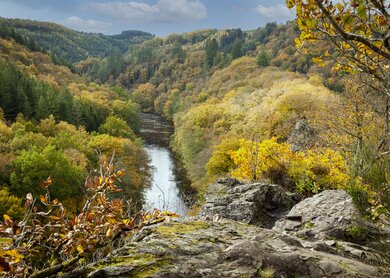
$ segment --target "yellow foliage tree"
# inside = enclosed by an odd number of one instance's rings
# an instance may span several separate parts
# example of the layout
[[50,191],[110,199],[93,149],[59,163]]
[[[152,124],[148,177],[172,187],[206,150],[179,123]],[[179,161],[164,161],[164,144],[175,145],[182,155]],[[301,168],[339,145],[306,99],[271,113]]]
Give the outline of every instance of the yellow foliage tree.
[[297,24],[301,32],[300,37],[295,40],[298,47],[305,47],[318,41],[324,41],[330,45],[336,51],[338,55],[333,55],[328,52],[317,55],[313,60],[318,64],[323,65],[325,59],[332,59],[336,62],[335,68],[351,72],[362,71],[371,75],[386,84],[384,92],[387,96],[390,96],[389,85],[388,87],[390,52],[390,15],[387,1],[379,1],[375,0],[363,1],[338,1],[338,4],[334,1],[312,0],[308,1],[300,0],[287,0],[287,6],[295,9],[297,16]]
[[237,139],[226,138],[228,139],[223,140],[219,145],[215,147],[213,153],[211,157],[206,165],[207,174],[210,176],[214,176],[223,175],[231,171],[236,166],[229,152],[236,151],[240,146],[240,141]]
[[25,213],[25,209],[23,207],[22,203],[22,199],[19,198],[10,194],[6,188],[4,188],[0,190],[0,215],[6,214],[11,216],[12,217],[17,219],[21,219]]
[[[285,186],[290,182],[295,183],[295,190],[304,193],[315,193],[321,190],[335,188],[345,188],[349,177],[347,173],[344,159],[340,153],[327,149],[323,152],[316,151],[296,152],[291,152],[291,146],[286,143],[278,143],[275,137],[270,139],[258,142],[247,140],[240,140],[240,146],[238,150],[229,152],[236,166],[236,167],[231,173],[233,177],[252,181],[258,181],[262,179],[267,178],[276,183],[285,182]],[[281,181],[282,176],[285,180]]]
[[265,174],[271,169],[285,167],[289,162],[293,156],[288,144],[284,143],[281,144],[277,143],[276,138],[271,139],[260,142],[245,140],[240,140],[240,148],[236,151],[231,151],[230,154],[234,162],[238,167],[232,171],[232,175],[237,178],[241,178],[253,181],[256,181],[264,177]]

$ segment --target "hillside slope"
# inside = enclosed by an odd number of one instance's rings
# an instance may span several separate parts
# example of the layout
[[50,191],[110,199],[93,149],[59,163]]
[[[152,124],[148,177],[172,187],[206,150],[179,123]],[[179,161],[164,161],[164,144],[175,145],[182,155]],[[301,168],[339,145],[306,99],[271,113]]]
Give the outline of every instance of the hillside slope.
[[116,50],[122,52],[126,52],[130,45],[140,43],[153,37],[151,34],[140,31],[125,31],[118,35],[107,35],[91,33],[87,33],[75,31],[54,23],[42,22],[29,20],[15,19],[0,18],[0,25],[3,24],[21,34],[32,38],[39,46],[59,59],[74,63],[81,61],[90,57],[104,57]]
[[[139,106],[130,100],[124,90],[94,83],[86,78],[72,72],[68,67],[55,65],[49,55],[40,52],[32,51],[10,39],[0,39],[0,65],[2,69],[0,73],[0,184],[5,191],[3,198],[8,198],[8,192],[21,198],[30,192],[36,194],[43,193],[38,183],[50,176],[53,180],[53,195],[75,204],[69,210],[75,210],[79,201],[85,196],[79,191],[87,173],[97,168],[102,161],[109,158],[115,153],[116,166],[126,168],[126,174],[123,178],[124,195],[135,197],[135,202],[142,203],[142,191],[149,183],[149,160],[143,149],[141,141],[135,134],[138,128],[138,120]],[[15,203],[9,206],[6,202],[0,208],[1,213],[8,213],[20,217],[22,199],[16,199]],[[14,204],[14,210],[10,209]]]

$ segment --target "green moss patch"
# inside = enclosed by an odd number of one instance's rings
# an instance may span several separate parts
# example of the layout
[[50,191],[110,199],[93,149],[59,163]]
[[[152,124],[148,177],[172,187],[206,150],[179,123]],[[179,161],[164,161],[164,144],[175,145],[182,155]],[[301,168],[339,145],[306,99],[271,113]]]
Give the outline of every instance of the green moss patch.
[[96,266],[95,269],[101,269],[114,266],[118,267],[123,266],[134,266],[134,269],[127,273],[128,277],[140,277],[138,278],[146,277],[150,277],[161,270],[165,266],[170,266],[170,260],[164,257],[160,258],[154,256],[150,254],[134,254],[132,255],[113,258],[110,262]]
[[193,221],[195,222],[185,223],[165,223],[157,228],[156,231],[161,235],[169,237],[169,236],[173,236],[176,234],[188,234],[194,231],[202,229],[206,229],[210,227],[210,226],[207,222],[201,221]]

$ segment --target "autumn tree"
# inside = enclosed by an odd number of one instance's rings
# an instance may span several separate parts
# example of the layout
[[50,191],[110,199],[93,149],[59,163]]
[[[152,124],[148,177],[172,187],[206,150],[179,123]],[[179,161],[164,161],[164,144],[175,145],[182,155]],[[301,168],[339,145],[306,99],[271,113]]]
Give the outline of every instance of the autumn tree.
[[136,103],[140,104],[142,108],[146,111],[149,111],[153,109],[153,103],[155,99],[157,96],[156,87],[151,83],[146,83],[138,86],[137,89],[132,92],[132,98]]
[[10,194],[7,188],[2,188],[0,191],[0,213],[1,215],[5,214],[9,215],[14,218],[21,219],[24,213],[24,210],[22,204],[22,199],[19,198]]
[[[296,8],[298,26],[301,31],[300,37],[295,40],[298,47],[305,47],[320,40],[327,42],[332,46],[335,53],[331,54],[328,52],[316,57],[316,61],[320,62],[325,57],[333,58],[336,63],[335,68],[351,72],[363,71],[384,82],[389,74],[389,70],[390,50],[390,14],[388,5],[388,1],[379,0],[361,1],[345,1],[341,3],[332,4],[335,1],[313,0],[308,1],[298,0],[287,0],[288,8]],[[388,81],[384,93],[390,95]]]
[[267,179],[272,182],[305,194],[316,193],[324,189],[337,188],[344,188],[349,177],[346,173],[345,162],[340,153],[327,149],[321,151],[291,152],[291,146],[286,143],[278,143],[274,137],[270,139],[259,142],[251,140],[240,140],[240,146],[237,150],[228,152],[237,167],[231,171],[232,177],[253,181],[258,181],[262,179]]
[[[359,73],[363,84],[380,96],[385,104],[385,110],[381,112],[385,120],[383,139],[378,149],[386,149],[390,132],[390,54],[390,20],[389,1],[383,0],[375,0],[363,1],[359,0],[338,2],[321,0],[287,0],[287,6],[295,9],[297,16],[297,24],[301,32],[300,37],[295,40],[297,47],[314,56],[313,60],[322,66],[328,60],[333,61],[335,70],[351,73]],[[312,46],[320,41],[329,45],[330,50],[319,54]]]
[[[314,56],[313,61],[320,65],[324,65],[330,60],[333,64],[333,69],[341,73],[355,74],[359,79],[360,88],[356,90],[364,93],[365,98],[369,100],[373,110],[383,118],[383,129],[381,138],[376,146],[372,146],[374,140],[370,140],[369,145],[362,144],[363,140],[363,123],[365,111],[361,111],[361,104],[353,105],[349,114],[354,116],[356,144],[356,153],[354,161],[359,161],[352,168],[352,174],[356,176],[357,189],[352,192],[354,197],[358,196],[356,192],[365,191],[367,196],[354,198],[360,202],[366,199],[373,206],[374,215],[378,215],[379,208],[385,208],[389,214],[390,208],[390,195],[388,191],[389,178],[386,174],[389,170],[390,106],[390,8],[388,0],[369,0],[365,1],[359,0],[337,2],[324,0],[287,0],[287,6],[295,9],[297,16],[297,24],[301,32],[300,37],[295,40],[297,47]],[[319,53],[312,46],[319,42],[327,44],[330,48],[324,53]]]
[[221,176],[225,175],[231,171],[236,166],[230,154],[233,151],[237,151],[240,146],[240,143],[238,139],[231,138],[224,139],[219,145],[217,145],[214,149],[213,153],[205,167],[208,175],[212,176],[216,176],[220,175]]
[[126,121],[126,122],[130,127],[133,130],[137,132],[140,129],[139,124],[139,118],[140,106],[130,100],[126,101],[118,100],[114,100],[112,105],[113,109],[114,115]]
[[30,192],[37,194],[41,193],[39,188],[36,185],[47,176],[48,173],[57,181],[58,187],[52,192],[54,196],[63,199],[68,198],[76,201],[80,201],[80,187],[82,183],[85,172],[82,168],[71,164],[70,162],[63,153],[57,150],[52,146],[47,146],[41,151],[22,151],[20,155],[12,162],[12,167],[13,171],[11,175],[11,189],[17,196],[24,196]]
[[134,133],[124,120],[115,116],[109,116],[106,120],[104,124],[102,124],[99,128],[99,132],[103,134],[108,134],[115,137],[121,137],[135,140],[135,135]]

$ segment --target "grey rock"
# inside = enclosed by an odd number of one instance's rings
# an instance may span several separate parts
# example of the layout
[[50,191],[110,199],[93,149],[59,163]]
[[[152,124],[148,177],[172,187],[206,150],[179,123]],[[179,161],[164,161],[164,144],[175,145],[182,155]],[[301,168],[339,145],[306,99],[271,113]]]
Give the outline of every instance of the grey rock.
[[194,220],[160,224],[149,228],[151,232],[139,242],[129,242],[114,255],[103,262],[97,262],[71,272],[67,273],[62,277],[162,277],[166,278],[175,277],[208,277],[212,278],[225,277],[260,277],[259,273],[266,269],[273,269],[275,273],[274,277],[386,277],[378,269],[356,258],[349,258],[336,254],[313,250],[312,246],[304,247],[299,243],[299,239],[284,235],[276,231],[245,224],[230,220],[223,220],[219,222],[208,222]]
[[340,273],[341,273],[342,270],[341,270],[340,266],[333,263],[325,259],[319,262],[319,266],[323,272],[324,272],[325,276],[330,277],[336,274],[336,275]]
[[364,243],[381,235],[382,231],[372,223],[364,220],[354,205],[351,197],[344,190],[326,190],[310,198],[308,198],[295,205],[291,210],[284,218],[277,221],[273,229],[277,231],[307,239],[314,240],[336,239],[360,243]]
[[262,277],[262,272],[271,269],[275,278],[296,277],[390,277],[390,273],[374,266],[380,262],[377,249],[371,240],[379,236],[384,236],[383,242],[390,243],[387,237],[390,233],[387,228],[380,229],[375,225],[364,220],[353,205],[351,197],[343,190],[325,191],[313,197],[308,198],[297,204],[291,209],[295,202],[295,196],[286,192],[279,186],[265,183],[243,184],[233,179],[222,179],[211,185],[206,195],[206,202],[199,217],[183,218],[177,221],[144,227],[141,231],[124,241],[122,248],[116,250],[107,258],[63,274],[62,278],[89,277],[132,277],[175,278]]
[[90,273],[87,277],[90,278],[95,278],[114,277],[127,277],[134,271],[135,267],[133,266],[121,266],[119,267],[115,266],[111,266],[103,269],[99,269]]
[[236,179],[232,178],[221,178],[217,180],[217,183],[222,184],[224,184],[230,186],[234,186],[242,184],[241,182]]
[[301,119],[296,122],[295,127],[288,137],[287,142],[288,144],[292,145],[292,150],[295,151],[300,151],[305,150],[315,145],[317,139],[315,130],[310,127],[306,120],[307,119]]
[[212,219],[216,214],[220,218],[231,219],[245,223],[256,224],[265,227],[272,227],[276,220],[286,215],[296,202],[295,196],[284,191],[282,186],[264,183],[243,184],[236,180],[232,179],[220,179],[215,183],[211,184],[208,188],[206,195],[206,202],[202,208],[200,215],[205,218]]

